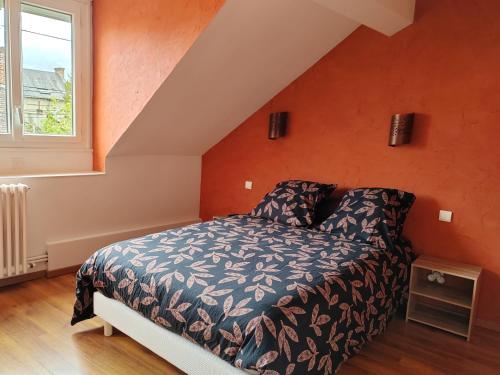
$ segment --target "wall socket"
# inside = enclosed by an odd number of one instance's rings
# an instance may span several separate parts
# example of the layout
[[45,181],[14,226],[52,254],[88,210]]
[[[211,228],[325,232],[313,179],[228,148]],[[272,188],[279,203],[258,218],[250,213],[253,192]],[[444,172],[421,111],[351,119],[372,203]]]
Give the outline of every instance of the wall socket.
[[252,190],[253,186],[253,182],[251,181],[245,181],[245,189],[250,190]]

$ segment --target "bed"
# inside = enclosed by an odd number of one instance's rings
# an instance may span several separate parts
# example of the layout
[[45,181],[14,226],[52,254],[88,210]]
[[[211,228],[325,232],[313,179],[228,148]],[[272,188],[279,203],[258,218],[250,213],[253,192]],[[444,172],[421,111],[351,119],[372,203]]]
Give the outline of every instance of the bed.
[[365,343],[384,331],[391,318],[402,302],[407,290],[409,268],[414,256],[409,243],[401,238],[390,248],[373,247],[362,242],[339,239],[318,230],[294,227],[247,215],[237,215],[116,243],[99,250],[88,259],[77,273],[77,295],[72,325],[99,314],[106,322],[106,333],[110,335],[110,324],[115,326],[187,373],[202,374],[258,373],[263,374],[332,374],[350,357],[357,353]]

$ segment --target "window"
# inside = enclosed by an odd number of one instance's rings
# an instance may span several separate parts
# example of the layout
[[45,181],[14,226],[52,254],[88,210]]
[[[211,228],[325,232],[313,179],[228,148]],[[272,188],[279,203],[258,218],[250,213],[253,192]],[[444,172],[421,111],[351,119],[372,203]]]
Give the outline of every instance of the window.
[[90,81],[91,77],[90,48],[90,0],[0,0],[0,147],[17,148],[81,148],[90,149]]
[[72,46],[72,15],[48,10],[23,3],[21,7],[22,82],[23,96],[23,133],[27,134],[52,136],[57,135],[73,136],[75,132],[73,117],[73,86],[72,69],[73,65]]

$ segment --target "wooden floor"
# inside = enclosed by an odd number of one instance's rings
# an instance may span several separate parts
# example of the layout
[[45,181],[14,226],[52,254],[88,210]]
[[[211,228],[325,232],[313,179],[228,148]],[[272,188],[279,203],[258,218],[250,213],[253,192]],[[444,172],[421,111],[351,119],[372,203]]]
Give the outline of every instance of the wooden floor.
[[[51,279],[38,280],[0,289],[0,374],[177,374],[182,373],[174,367],[122,334],[118,333],[106,339],[102,332],[102,321],[96,318],[71,327],[69,323],[74,299],[74,277],[69,275]],[[338,374],[413,374],[500,374],[500,334],[477,328],[470,344],[460,338],[413,323],[405,324],[401,318],[397,318],[391,324],[385,334],[366,346],[361,353],[344,364]]]

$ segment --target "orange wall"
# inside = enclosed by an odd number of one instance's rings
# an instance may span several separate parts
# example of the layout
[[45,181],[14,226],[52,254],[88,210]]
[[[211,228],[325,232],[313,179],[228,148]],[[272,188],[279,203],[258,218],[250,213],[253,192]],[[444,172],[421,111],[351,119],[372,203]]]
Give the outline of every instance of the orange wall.
[[179,61],[223,4],[225,0],[150,0],[139,2],[135,0],[95,0],[93,4],[94,66],[93,131],[94,169],[103,170],[106,155]]
[[[485,268],[483,287],[480,297],[479,318],[500,323],[500,21],[500,1],[440,0],[417,0],[416,22],[390,39],[363,26],[203,156],[201,204],[201,218],[208,219],[215,215],[237,212],[248,212],[277,181],[290,178],[299,178],[338,183],[341,189],[363,186],[383,186],[400,188],[416,193],[417,199],[407,222],[406,232],[418,252],[480,265]],[[391,113],[418,112],[412,145],[395,148],[386,146]],[[266,140],[268,116],[272,111],[290,111],[289,133],[286,138],[275,141]],[[442,223],[437,220],[439,208],[453,210],[453,223]],[[243,189],[244,180],[254,180],[254,189],[250,191]]]

